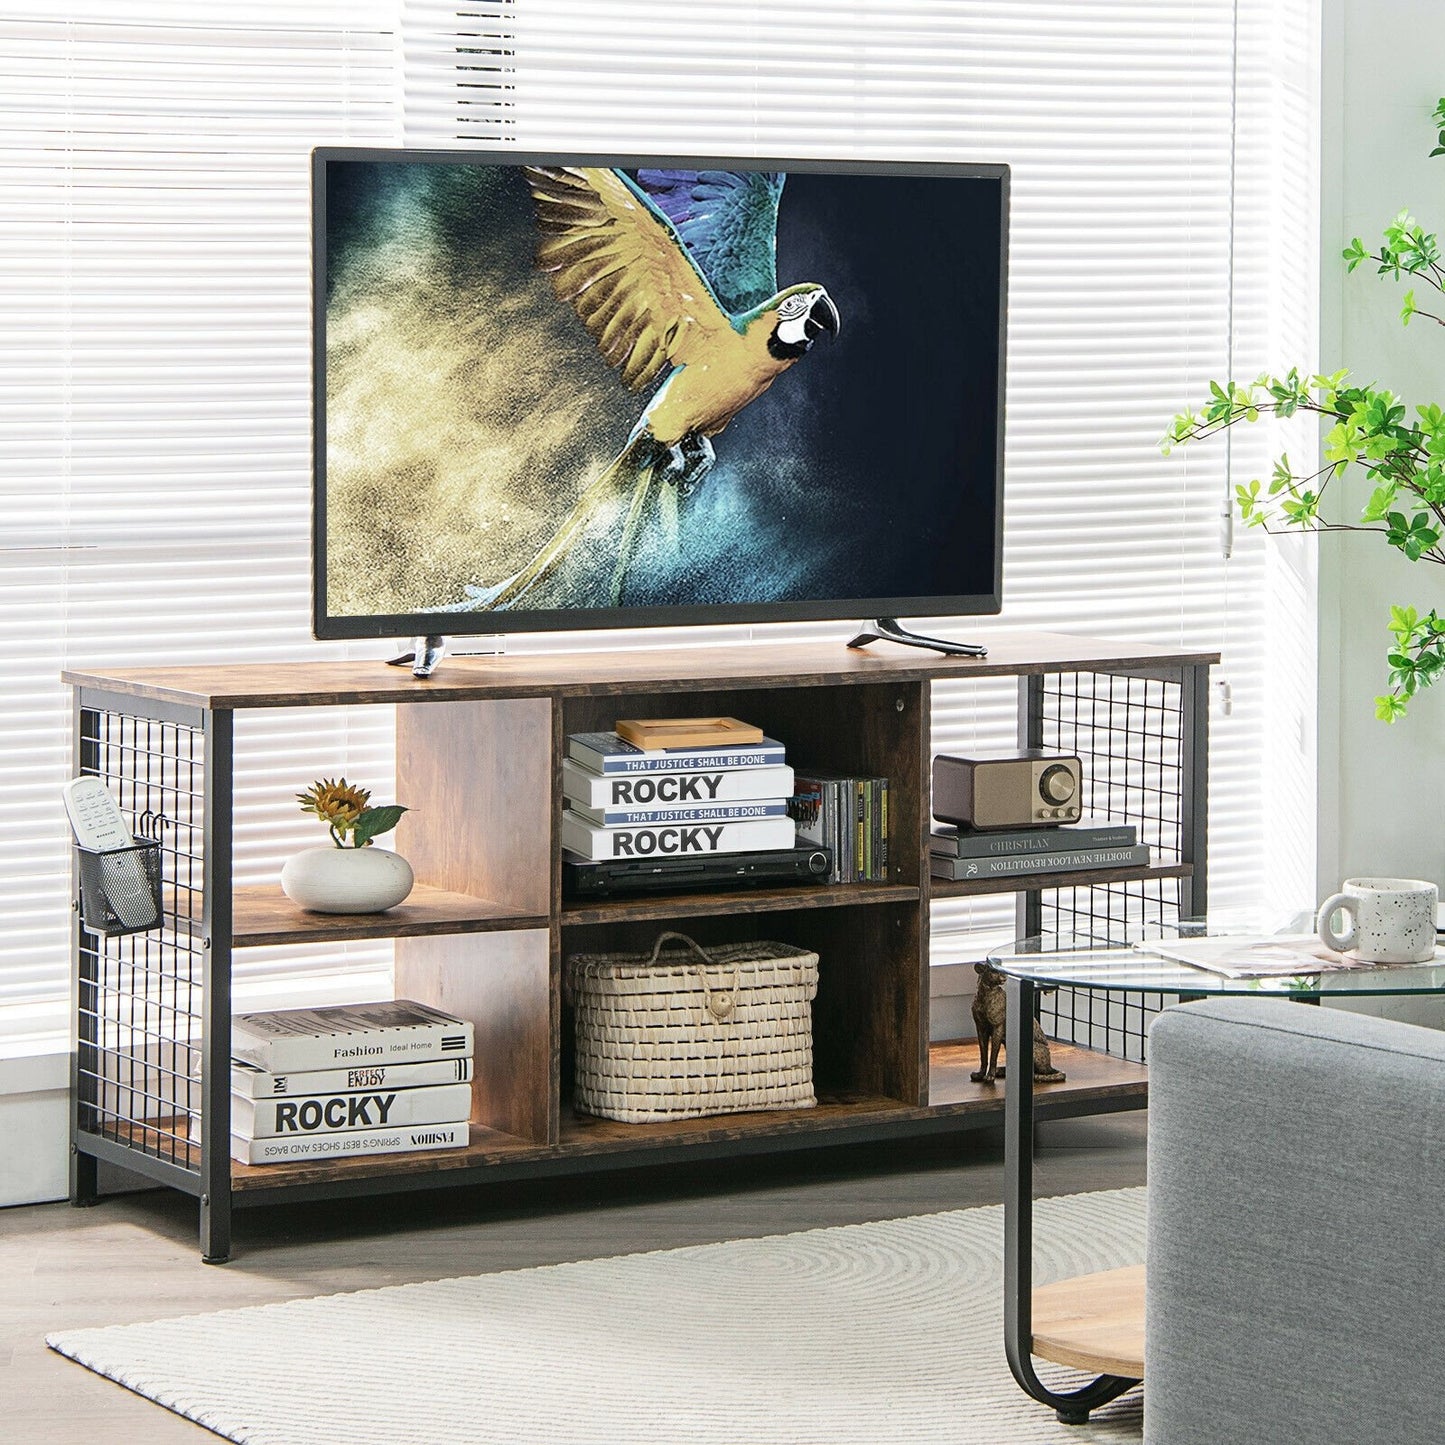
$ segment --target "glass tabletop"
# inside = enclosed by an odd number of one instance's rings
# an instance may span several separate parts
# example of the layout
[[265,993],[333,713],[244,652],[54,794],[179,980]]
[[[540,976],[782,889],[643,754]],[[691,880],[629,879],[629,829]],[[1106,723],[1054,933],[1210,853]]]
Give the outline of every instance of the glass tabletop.
[[[1445,948],[1438,948],[1431,964],[1354,965],[1307,934],[1252,931],[1199,920],[1170,925],[1114,925],[1109,937],[1052,933],[1017,940],[988,954],[988,962],[1001,973],[1029,980],[1041,986],[1219,996],[1350,997],[1445,993]],[[1252,976],[1232,976],[1243,969]]]

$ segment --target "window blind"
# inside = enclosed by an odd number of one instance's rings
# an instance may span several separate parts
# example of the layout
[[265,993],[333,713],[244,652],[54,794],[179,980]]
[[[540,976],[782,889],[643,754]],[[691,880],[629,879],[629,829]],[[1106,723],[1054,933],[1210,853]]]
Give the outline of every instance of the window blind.
[[[0,548],[0,1036],[64,1027],[70,937],[68,835],[58,790],[71,769],[70,700],[58,677],[61,667],[322,656],[309,636],[310,376],[309,148],[319,143],[399,143],[399,59],[392,4],[374,0],[253,0],[241,7],[201,7],[183,0],[71,1],[0,6],[0,165],[7,203],[0,212],[0,361],[5,375],[0,476],[5,522]],[[270,714],[241,723],[237,864],[242,879],[272,877],[289,850],[311,839],[290,796],[321,771],[390,778],[390,719],[379,709],[321,718]],[[356,988],[387,992],[389,955],[363,945],[332,952],[263,950],[237,956],[238,998],[261,997],[283,975],[352,973]]]
[[[901,0],[890,5],[832,0],[625,0],[600,6],[582,0],[406,0],[406,134],[409,145],[514,145],[531,150],[1006,161],[1013,167],[1003,618],[920,622],[921,629],[984,639],[999,626],[1051,629],[1222,651],[1212,719],[1210,897],[1214,908],[1249,913],[1312,894],[1313,597],[1307,557],[1226,525],[1229,480],[1258,475],[1269,438],[1244,435],[1165,458],[1157,445],[1173,414],[1207,394],[1207,381],[1313,356],[1318,0]],[[1015,726],[1014,684],[935,684],[934,745],[939,752],[1012,744]],[[957,929],[1012,930],[1011,900],[936,904],[934,929],[944,956],[957,956]],[[842,638],[842,627],[761,628],[758,635]],[[586,636],[523,645],[598,646]]]
[[[1263,437],[1163,459],[1155,445],[1171,414],[1229,368],[1241,375],[1313,355],[1317,0],[1010,0],[902,0],[885,7],[804,0],[625,0],[403,0],[397,29],[391,0],[259,0],[225,15],[176,0],[0,8],[0,162],[7,183],[0,344],[6,371],[0,614],[6,633],[0,727],[0,1033],[60,1022],[69,948],[67,838],[56,790],[69,770],[69,715],[60,666],[341,654],[308,638],[309,270],[306,154],[315,143],[397,144],[1008,161],[1014,167],[1004,617],[916,621],[923,629],[984,638],[999,627],[1044,627],[1224,649],[1212,750],[1212,899],[1241,908],[1310,891],[1313,709],[1311,559],[1242,535],[1224,560],[1226,482],[1257,469]],[[289,794],[321,770],[390,777],[390,720],[377,708],[322,717],[250,716],[241,725],[237,863],[243,882],[267,877],[311,835]],[[386,991],[386,949],[354,944],[332,954],[248,949],[238,959],[238,998]],[[1014,728],[1010,686],[939,685],[934,740],[940,750],[1008,743]],[[797,637],[842,640],[842,625],[689,630],[698,645]],[[513,651],[654,645],[655,634],[574,634],[512,640]],[[999,901],[936,908],[937,929],[1009,928],[1012,911]]]

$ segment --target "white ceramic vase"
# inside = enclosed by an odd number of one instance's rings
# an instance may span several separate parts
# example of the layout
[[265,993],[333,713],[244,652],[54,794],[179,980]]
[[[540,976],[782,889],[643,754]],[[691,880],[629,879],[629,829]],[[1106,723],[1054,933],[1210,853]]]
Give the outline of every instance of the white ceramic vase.
[[414,885],[414,874],[408,862],[396,853],[372,845],[363,848],[322,846],[305,850],[288,859],[281,872],[280,881],[284,894],[304,910],[330,914],[378,913],[395,906],[408,896]]

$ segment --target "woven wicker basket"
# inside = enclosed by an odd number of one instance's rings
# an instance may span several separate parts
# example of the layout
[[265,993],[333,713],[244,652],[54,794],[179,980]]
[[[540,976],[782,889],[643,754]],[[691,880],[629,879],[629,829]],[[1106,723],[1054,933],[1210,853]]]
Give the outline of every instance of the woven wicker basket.
[[[576,1107],[580,1111],[632,1123],[749,1111],[805,1108],[814,1106],[811,1002],[817,994],[818,954],[780,943],[758,942],[703,948],[687,936],[664,931],[649,953],[578,954],[567,959],[566,986],[576,1014]],[[663,951],[670,940],[682,946]]]

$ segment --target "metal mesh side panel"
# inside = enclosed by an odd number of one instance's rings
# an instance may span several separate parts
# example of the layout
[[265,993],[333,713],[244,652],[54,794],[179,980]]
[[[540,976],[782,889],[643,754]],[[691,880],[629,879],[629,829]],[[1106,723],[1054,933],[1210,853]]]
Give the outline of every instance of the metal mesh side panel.
[[[1154,866],[1184,862],[1182,807],[1184,791],[1184,692],[1181,679],[1086,672],[1047,675],[1042,686],[1042,746],[1081,757],[1084,779],[1084,814],[1137,827],[1139,842],[1149,845]],[[1042,933],[1088,938],[1101,943],[1124,942],[1126,925],[1175,922],[1181,917],[1184,884],[1177,878],[1152,878],[1131,882],[1044,891],[1040,921]],[[1124,995],[1062,988],[1042,998],[1040,1018],[1048,1035],[1136,1061],[1145,1061],[1147,1025],[1173,995]]]
[[84,772],[98,774],[108,785],[137,839],[148,838],[161,844],[162,912],[158,929],[109,939],[79,926],[78,1059],[80,1130],[103,1135],[177,1166],[194,1170],[198,1164],[193,1142],[199,1138],[200,1070],[201,1059],[204,735],[199,728],[117,712],[81,710],[81,754]]

